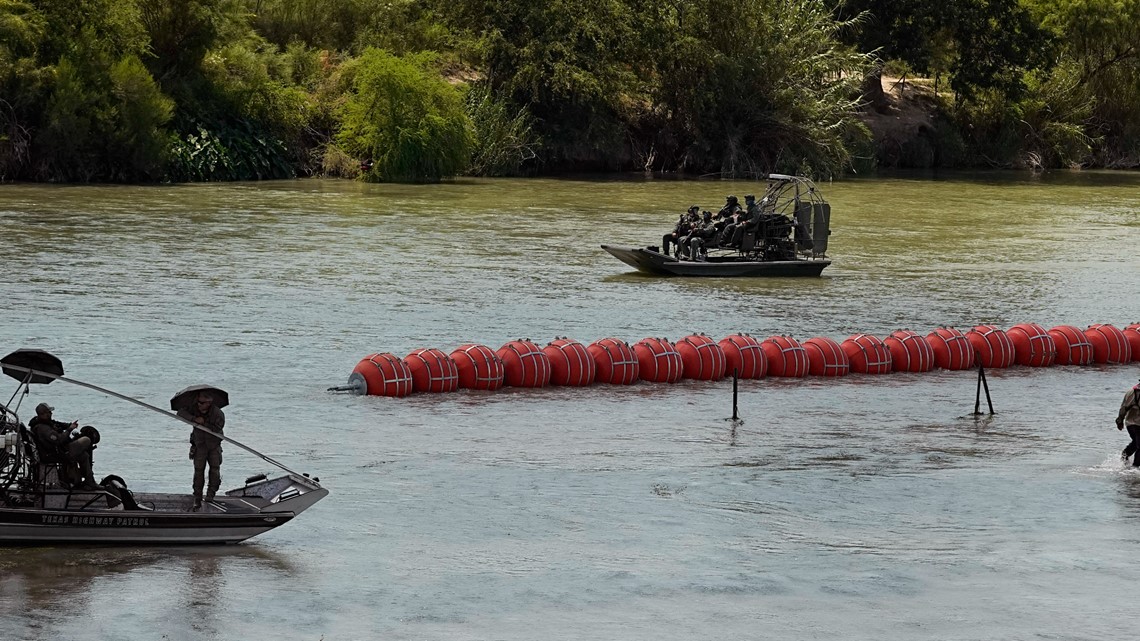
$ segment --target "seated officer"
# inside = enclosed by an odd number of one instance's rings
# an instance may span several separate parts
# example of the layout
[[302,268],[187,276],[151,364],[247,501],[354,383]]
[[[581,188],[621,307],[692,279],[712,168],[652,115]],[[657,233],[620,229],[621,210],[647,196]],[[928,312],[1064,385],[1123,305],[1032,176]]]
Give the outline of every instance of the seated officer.
[[71,485],[85,489],[98,489],[98,485],[94,482],[92,468],[92,452],[98,439],[98,433],[90,426],[79,429],[77,420],[69,424],[51,419],[54,408],[46,403],[40,403],[36,408],[36,416],[28,423],[41,455],[45,460],[65,463],[62,478]]
[[693,205],[688,209],[687,213],[680,216],[672,232],[663,235],[662,240],[662,254],[670,255],[670,246],[676,244],[679,256],[680,250],[681,240],[690,233],[691,228],[699,213],[700,209],[699,205]]
[[704,210],[702,222],[687,239],[689,244],[689,255],[693,260],[704,261],[709,247],[713,246],[713,242],[717,235],[717,231],[712,213]]

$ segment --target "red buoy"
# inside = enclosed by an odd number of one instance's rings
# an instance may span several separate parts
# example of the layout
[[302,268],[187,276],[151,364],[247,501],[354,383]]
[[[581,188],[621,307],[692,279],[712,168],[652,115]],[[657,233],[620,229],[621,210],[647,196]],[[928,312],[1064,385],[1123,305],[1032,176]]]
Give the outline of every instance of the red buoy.
[[675,346],[665,338],[646,338],[633,345],[633,350],[639,365],[639,377],[643,380],[660,383],[674,383],[681,379],[683,372],[683,361]]
[[465,344],[453,351],[450,356],[457,368],[459,388],[482,390],[497,390],[504,385],[504,369],[502,361],[490,348],[480,344]]
[[503,364],[505,385],[516,387],[539,388],[546,386],[549,382],[551,373],[550,362],[545,353],[536,345],[528,340],[519,339],[506,343],[496,352]]
[[895,330],[883,341],[890,352],[893,370],[903,372],[926,372],[931,370],[935,367],[934,352],[929,342],[922,335],[910,330]]
[[711,338],[702,334],[694,334],[680,339],[676,344],[676,348],[681,357],[683,365],[683,378],[699,380],[718,380],[724,377],[727,364],[723,349]]
[[1123,330],[1125,336],[1129,343],[1133,361],[1140,361],[1140,323],[1133,323]]
[[834,377],[847,375],[850,371],[850,362],[847,355],[835,340],[825,337],[814,337],[804,341],[803,346],[809,362],[809,373],[814,376]]
[[801,377],[806,376],[809,366],[807,353],[802,345],[795,339],[789,336],[778,335],[769,337],[761,341],[761,347],[764,352],[768,362],[768,375],[778,377]]
[[1122,330],[1110,324],[1092,324],[1084,333],[1093,348],[1094,355],[1093,359],[1095,363],[1120,364],[1131,362],[1132,357],[1130,344]]
[[1068,325],[1061,325],[1048,330],[1048,334],[1054,339],[1056,350],[1055,365],[1087,365],[1093,362],[1093,347],[1083,332],[1074,326]]
[[934,353],[935,365],[940,368],[951,370],[963,370],[973,367],[974,361],[974,349],[964,334],[954,327],[940,327],[927,335],[927,340]]
[[892,360],[890,351],[883,341],[872,335],[862,334],[856,334],[843,341],[840,345],[848,357],[852,372],[870,374],[889,374],[892,370]]
[[724,353],[726,362],[726,374],[731,375],[734,371],[740,379],[763,379],[767,373],[767,360],[758,340],[748,334],[735,334],[726,337],[718,343]]
[[375,353],[365,357],[357,364],[349,378],[349,383],[354,385],[365,394],[378,396],[403,397],[409,395],[413,390],[411,373],[404,361],[389,353]]
[[1016,356],[1014,345],[1007,334],[997,326],[983,324],[974,327],[967,331],[965,335],[974,349],[982,367],[991,368],[1005,368],[1013,364]]
[[413,350],[404,360],[412,376],[413,392],[429,392],[433,393],[452,392],[458,389],[458,375],[457,366],[448,355],[436,348]]
[[587,348],[588,353],[592,356],[596,366],[595,382],[602,383],[628,385],[637,382],[639,375],[639,362],[632,349],[627,343],[616,338],[604,338],[590,344]]
[[1054,339],[1041,325],[1034,323],[1021,323],[1013,326],[1006,332],[1014,346],[1017,364],[1032,367],[1044,367],[1051,366],[1056,359],[1057,349]]
[[543,350],[549,360],[551,368],[550,384],[566,386],[588,386],[594,382],[596,374],[596,365],[594,359],[589,353],[584,345],[576,340],[563,337],[558,338],[547,345]]

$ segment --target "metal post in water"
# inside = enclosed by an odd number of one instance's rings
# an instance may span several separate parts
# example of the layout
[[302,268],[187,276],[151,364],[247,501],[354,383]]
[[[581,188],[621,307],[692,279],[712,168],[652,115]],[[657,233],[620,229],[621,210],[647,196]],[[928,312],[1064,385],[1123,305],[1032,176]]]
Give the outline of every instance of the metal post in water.
[[980,355],[975,351],[975,359],[978,369],[978,379],[977,384],[974,415],[980,415],[980,405],[981,393],[984,387],[990,416],[995,413],[993,408],[992,401],[984,371],[984,368],[981,363]]
[[980,366],[979,371],[981,383],[985,391],[986,397],[987,402],[989,410],[989,414],[992,415],[995,413],[993,408],[992,401],[989,390],[984,371]]
[[739,421],[738,408],[738,368],[734,368],[733,373],[733,391],[732,414],[732,421]]
[[978,368],[978,375],[976,395],[975,404],[974,415],[980,415],[980,398],[981,394],[982,374],[983,370],[979,361]]

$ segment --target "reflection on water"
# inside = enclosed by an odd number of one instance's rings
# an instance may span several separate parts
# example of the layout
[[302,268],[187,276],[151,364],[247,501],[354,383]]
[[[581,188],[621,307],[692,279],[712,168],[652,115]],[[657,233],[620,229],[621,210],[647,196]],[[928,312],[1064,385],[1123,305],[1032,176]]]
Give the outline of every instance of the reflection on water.
[[254,545],[238,547],[172,548],[80,547],[45,548],[13,548],[0,559],[0,601],[5,605],[5,638],[137,638],[129,625],[122,628],[115,622],[121,618],[130,623],[141,618],[164,622],[164,631],[184,626],[209,638],[226,638],[215,619],[218,612],[227,612],[227,576],[249,589],[258,582],[290,581],[298,577],[286,558]]
[[[41,347],[62,356],[68,374],[160,404],[185,385],[207,381],[230,391],[226,432],[327,483],[332,495],[291,523],[240,547],[176,549],[17,549],[0,556],[0,639],[220,639],[535,638],[691,639],[718,636],[800,638],[1101,638],[1117,631],[1121,602],[1104,594],[1129,594],[1140,577],[1134,565],[1140,500],[1136,473],[1119,465],[1125,438],[1111,426],[1121,394],[1135,380],[1132,366],[988,372],[996,415],[974,417],[974,372],[740,382],[738,422],[733,422],[730,382],[507,391],[392,400],[327,394],[366,353],[485,342],[495,348],[510,339],[679,337],[692,332],[844,336],[977,323],[1124,324],[1140,317],[1138,266],[1140,176],[1098,172],[1032,177],[998,174],[860,179],[822,186],[834,206],[833,263],[819,279],[659,279],[635,275],[597,246],[654,244],[689,203],[712,209],[728,195],[755,192],[754,183],[657,180],[466,180],[439,186],[374,185],[329,181],[151,187],[0,185],[0,237],[10,277],[0,289],[7,310],[0,334],[7,347]],[[101,428],[97,472],[119,474],[140,491],[189,491],[184,428],[79,389],[54,384],[33,395]],[[223,485],[233,486],[265,465],[227,448]]]

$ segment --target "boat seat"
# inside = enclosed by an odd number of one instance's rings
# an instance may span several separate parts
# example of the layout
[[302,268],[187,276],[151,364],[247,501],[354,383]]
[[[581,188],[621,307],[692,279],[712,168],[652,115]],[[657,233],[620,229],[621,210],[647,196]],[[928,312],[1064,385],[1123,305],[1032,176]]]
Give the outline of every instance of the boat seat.
[[63,463],[58,461],[46,462],[42,461],[36,464],[37,477],[41,485],[47,487],[70,488],[70,484],[64,479]]
[[741,254],[747,254],[755,248],[756,240],[756,230],[746,230],[742,237],[741,244],[739,249]]

